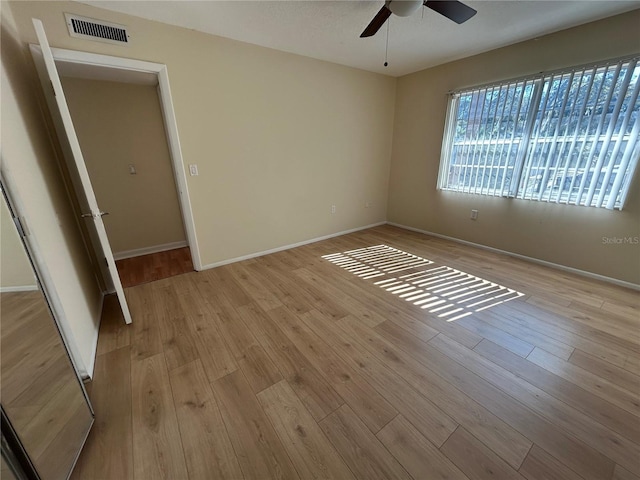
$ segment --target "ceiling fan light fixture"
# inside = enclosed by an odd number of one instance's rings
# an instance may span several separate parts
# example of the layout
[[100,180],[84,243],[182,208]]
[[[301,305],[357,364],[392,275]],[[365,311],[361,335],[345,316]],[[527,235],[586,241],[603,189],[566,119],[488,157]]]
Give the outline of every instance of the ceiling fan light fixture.
[[409,16],[419,9],[423,4],[423,0],[392,0],[388,5],[389,10],[394,14],[401,17]]

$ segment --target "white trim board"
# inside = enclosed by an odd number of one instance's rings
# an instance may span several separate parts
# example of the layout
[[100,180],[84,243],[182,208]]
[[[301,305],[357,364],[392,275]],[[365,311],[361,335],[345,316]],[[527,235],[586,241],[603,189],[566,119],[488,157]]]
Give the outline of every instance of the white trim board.
[[101,323],[102,321],[102,314],[106,295],[103,291],[98,307],[98,316],[97,314],[98,322],[97,328],[95,331],[94,339],[92,339],[93,351],[89,365],[87,365],[87,370],[84,375],[80,375],[83,383],[87,381],[93,381],[95,368],[98,351],[98,343]]
[[242,256],[229,259],[202,266],[202,269],[209,269],[233,263],[287,250],[301,246],[344,235],[386,224],[387,222],[384,221],[335,233],[287,245]]
[[115,260],[119,260],[141,256],[165,251],[181,248],[188,246],[187,241],[177,241],[179,242],[174,242],[136,249],[129,250],[118,252],[113,254]]
[[392,222],[386,222],[388,225],[419,233],[436,237],[490,251],[502,254],[551,268],[568,272],[581,276],[602,281],[635,290],[640,292],[640,285],[606,276],[570,267],[523,255],[468,241],[404,225]]
[[25,286],[16,286],[0,287],[0,293],[7,293],[20,292],[35,291],[40,289],[37,285],[27,285]]

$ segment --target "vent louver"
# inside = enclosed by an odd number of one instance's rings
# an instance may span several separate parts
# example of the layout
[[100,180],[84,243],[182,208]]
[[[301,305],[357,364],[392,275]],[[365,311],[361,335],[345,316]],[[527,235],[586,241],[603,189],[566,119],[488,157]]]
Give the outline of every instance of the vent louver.
[[86,39],[122,45],[128,45],[131,40],[124,25],[115,24],[94,19],[70,14],[65,14],[67,25],[69,30],[69,34],[73,37]]

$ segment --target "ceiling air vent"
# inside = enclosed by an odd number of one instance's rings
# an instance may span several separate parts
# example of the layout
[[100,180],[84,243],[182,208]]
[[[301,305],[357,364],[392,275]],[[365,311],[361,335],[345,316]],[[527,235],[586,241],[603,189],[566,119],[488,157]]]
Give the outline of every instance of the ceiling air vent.
[[81,16],[65,13],[66,21],[70,35],[74,37],[109,43],[123,45],[128,45],[130,40],[129,36],[124,25],[115,24]]

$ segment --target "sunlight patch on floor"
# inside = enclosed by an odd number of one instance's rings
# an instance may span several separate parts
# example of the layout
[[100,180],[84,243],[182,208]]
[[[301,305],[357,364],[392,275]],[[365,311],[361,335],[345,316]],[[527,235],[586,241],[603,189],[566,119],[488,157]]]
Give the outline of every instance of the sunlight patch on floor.
[[[453,321],[525,295],[515,290],[476,276],[445,266],[434,266],[434,262],[401,250],[384,245],[377,245],[323,256],[322,258],[364,279],[375,279],[374,284],[392,294],[448,321]],[[389,276],[408,270],[417,271],[398,276]]]
[[433,262],[420,257],[385,245],[378,245],[334,254],[332,254],[321,257],[365,279],[373,278],[385,275],[389,273],[395,273],[412,268],[416,268],[420,266],[432,264]]

